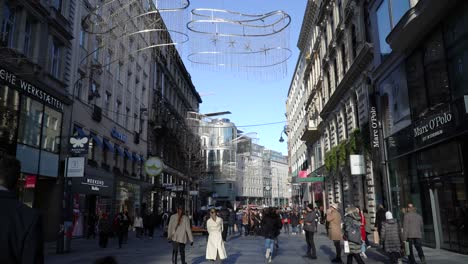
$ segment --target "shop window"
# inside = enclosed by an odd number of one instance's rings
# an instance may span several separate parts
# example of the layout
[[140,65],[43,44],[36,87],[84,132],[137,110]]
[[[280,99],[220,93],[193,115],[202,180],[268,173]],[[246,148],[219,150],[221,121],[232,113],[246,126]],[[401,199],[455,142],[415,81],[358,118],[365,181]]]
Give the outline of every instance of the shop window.
[[8,4],[7,2],[3,7],[3,18],[1,32],[1,46],[12,48],[14,47],[15,29],[15,12]]
[[43,120],[43,105],[40,103],[26,96],[22,96],[21,100],[20,121],[18,131],[18,142],[23,144],[38,148],[40,147],[40,141],[41,129]]
[[0,85],[0,131],[2,131],[0,134],[0,149],[4,150],[8,153],[14,153],[14,149],[16,148],[16,130],[18,125],[17,120],[18,111],[19,103],[19,93],[17,90],[5,85]]
[[60,138],[61,124],[62,114],[48,107],[45,107],[44,112],[44,123],[42,129],[42,149],[54,153],[59,153],[60,149]]

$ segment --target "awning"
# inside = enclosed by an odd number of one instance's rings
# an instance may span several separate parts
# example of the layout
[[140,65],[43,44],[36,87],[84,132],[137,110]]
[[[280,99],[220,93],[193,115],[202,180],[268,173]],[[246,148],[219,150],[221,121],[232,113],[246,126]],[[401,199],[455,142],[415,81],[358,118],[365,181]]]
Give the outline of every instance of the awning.
[[93,134],[91,134],[92,137],[94,141],[99,147],[103,147],[103,144],[101,140],[97,135]]
[[113,146],[107,139],[103,138],[104,146],[104,147],[108,149],[110,153],[111,152],[114,153],[115,151]]
[[117,150],[118,154],[122,157],[124,157],[124,153],[120,147],[116,145],[114,145],[115,150]]
[[140,156],[138,154],[134,153],[132,153],[133,155],[134,160],[137,161],[141,161]]
[[131,154],[128,150],[124,149],[125,156],[130,160],[133,160],[133,158]]
[[74,127],[74,128],[77,133],[80,137],[87,137],[86,133],[85,133],[81,127],[75,126]]

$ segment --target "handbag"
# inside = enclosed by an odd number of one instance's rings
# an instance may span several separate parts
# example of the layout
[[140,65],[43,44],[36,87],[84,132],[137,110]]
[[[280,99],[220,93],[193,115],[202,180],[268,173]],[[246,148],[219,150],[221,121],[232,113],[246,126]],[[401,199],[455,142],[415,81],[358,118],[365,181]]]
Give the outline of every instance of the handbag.
[[234,232],[237,233],[238,231],[238,229],[237,224],[234,224]]
[[410,254],[410,248],[409,243],[408,241],[404,241],[404,252],[405,256],[409,256]]
[[350,250],[349,243],[346,239],[344,242],[344,252],[346,253],[350,253]]
[[380,240],[378,231],[376,230],[374,230],[373,235],[373,239],[375,244],[379,244]]

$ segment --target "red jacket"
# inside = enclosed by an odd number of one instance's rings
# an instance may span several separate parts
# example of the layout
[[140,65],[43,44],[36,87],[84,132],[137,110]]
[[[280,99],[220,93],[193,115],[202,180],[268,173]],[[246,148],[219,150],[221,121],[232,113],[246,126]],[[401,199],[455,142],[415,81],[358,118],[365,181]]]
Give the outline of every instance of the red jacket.
[[362,212],[360,210],[361,223],[360,230],[361,228],[361,237],[364,242],[366,239],[366,233],[365,228],[366,224],[366,220]]

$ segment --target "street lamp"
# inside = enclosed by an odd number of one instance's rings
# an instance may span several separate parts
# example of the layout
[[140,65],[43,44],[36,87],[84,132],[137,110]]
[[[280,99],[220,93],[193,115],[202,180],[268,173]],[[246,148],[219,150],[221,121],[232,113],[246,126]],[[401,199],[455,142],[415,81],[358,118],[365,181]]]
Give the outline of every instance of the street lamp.
[[284,126],[282,131],[281,132],[279,141],[280,143],[284,142],[284,138],[282,137],[283,133],[287,136],[288,135],[287,126]]

